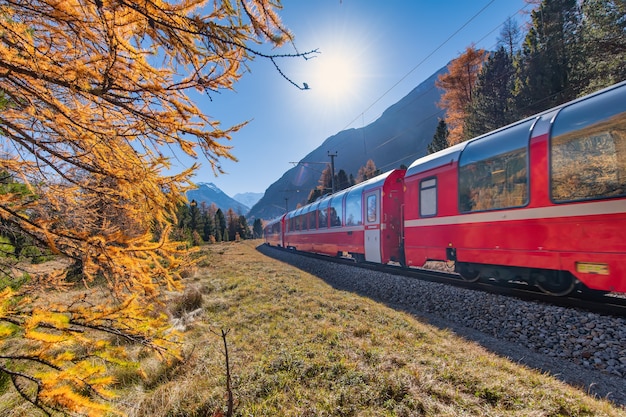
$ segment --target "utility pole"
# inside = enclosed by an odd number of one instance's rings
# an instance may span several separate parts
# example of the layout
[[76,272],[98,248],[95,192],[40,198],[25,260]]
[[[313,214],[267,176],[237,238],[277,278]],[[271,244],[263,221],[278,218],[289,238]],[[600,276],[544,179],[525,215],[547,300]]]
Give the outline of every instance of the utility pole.
[[[298,189],[284,189],[279,191],[286,193],[291,193],[296,192],[294,193],[298,193],[301,191]],[[287,212],[289,211],[288,208],[289,195],[287,195],[284,197],[285,203],[285,211]]]
[[333,154],[330,153],[330,151],[328,151],[328,155],[331,159],[331,194],[334,194],[335,190],[335,186],[334,159],[337,155],[337,151]]

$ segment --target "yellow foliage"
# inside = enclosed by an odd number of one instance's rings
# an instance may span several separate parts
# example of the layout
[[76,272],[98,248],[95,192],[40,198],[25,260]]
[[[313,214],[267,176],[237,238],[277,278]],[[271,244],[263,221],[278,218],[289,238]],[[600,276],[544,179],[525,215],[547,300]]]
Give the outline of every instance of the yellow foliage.
[[[0,292],[0,354],[13,359],[2,366],[14,366],[42,388],[36,391],[13,385],[31,403],[48,411],[59,408],[95,416],[108,411],[99,399],[112,395],[105,388],[113,383],[104,364],[128,365],[124,347],[111,345],[112,337],[176,355],[180,334],[171,331],[162,307],[164,290],[180,290],[178,269],[191,261],[181,244],[169,240],[169,229],[197,166],[171,173],[170,153],[179,151],[195,158],[202,156],[220,173],[220,158],[234,159],[226,142],[246,123],[226,128],[201,111],[187,93],[193,91],[210,92],[232,87],[241,75],[241,65],[255,53],[245,45],[266,40],[277,45],[291,39],[275,12],[278,5],[273,0],[244,0],[240,2],[193,0],[136,2],[101,0],[33,0],[0,5],[0,133],[5,145],[0,156],[0,171],[23,185],[23,190],[0,192],[0,221],[46,245],[48,250],[71,259],[72,281],[66,280],[65,271],[44,276],[15,292],[7,287]],[[51,304],[43,290],[82,292],[82,296]],[[99,293],[85,291],[88,287],[99,288]]]

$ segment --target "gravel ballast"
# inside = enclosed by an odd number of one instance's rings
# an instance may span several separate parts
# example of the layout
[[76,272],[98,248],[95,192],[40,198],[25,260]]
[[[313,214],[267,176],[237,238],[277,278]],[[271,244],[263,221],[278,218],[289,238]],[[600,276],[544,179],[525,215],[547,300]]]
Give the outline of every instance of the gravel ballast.
[[571,385],[580,387],[589,393],[626,407],[626,319],[534,302],[523,301],[515,298],[466,289],[343,265],[307,257],[262,245],[258,250],[272,257],[284,261],[319,277],[335,288],[368,297],[427,320],[432,325],[454,331],[457,335],[476,342],[493,352],[529,367],[547,372]]

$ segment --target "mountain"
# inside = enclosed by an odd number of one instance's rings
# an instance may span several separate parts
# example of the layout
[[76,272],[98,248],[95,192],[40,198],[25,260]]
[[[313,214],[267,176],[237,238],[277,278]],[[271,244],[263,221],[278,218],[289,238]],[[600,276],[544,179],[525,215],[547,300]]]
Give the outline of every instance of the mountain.
[[235,194],[232,198],[242,204],[248,207],[252,207],[263,197],[264,193],[259,193],[248,192],[242,193]]
[[197,183],[198,188],[187,192],[187,197],[189,201],[195,200],[198,203],[204,202],[209,205],[213,203],[225,213],[231,208],[237,213],[245,215],[249,211],[249,207],[239,202],[225,194],[225,193],[212,183]]
[[379,118],[370,124],[361,128],[344,130],[328,138],[316,149],[304,157],[296,167],[290,169],[267,189],[264,195],[252,208],[248,214],[249,218],[271,219],[285,212],[284,207],[295,208],[297,204],[306,202],[309,192],[318,184],[319,176],[319,165],[312,165],[313,169],[307,167],[306,162],[330,161],[328,153],[337,153],[335,160],[335,173],[342,169],[349,175],[356,176],[360,167],[364,166],[369,159],[373,160],[377,168],[384,172],[404,165],[408,166],[417,159],[427,154],[427,147],[432,141],[438,122],[438,118],[443,116],[443,111],[436,106],[442,92],[434,85],[438,76],[448,70],[444,66],[399,101],[385,110]]

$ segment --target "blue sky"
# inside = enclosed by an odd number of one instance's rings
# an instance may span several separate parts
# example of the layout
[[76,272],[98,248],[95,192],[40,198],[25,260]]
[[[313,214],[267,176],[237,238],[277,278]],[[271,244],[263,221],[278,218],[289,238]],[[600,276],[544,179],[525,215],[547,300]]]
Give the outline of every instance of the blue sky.
[[[292,58],[277,61],[285,75],[300,85],[306,82],[311,90],[301,91],[281,77],[269,60],[258,58],[249,64],[250,70],[235,86],[235,91],[226,91],[199,98],[198,105],[208,115],[222,122],[223,128],[248,120],[248,125],[234,135],[230,144],[238,162],[223,161],[222,167],[227,173],[215,177],[207,161],[198,160],[202,167],[194,178],[195,182],[212,182],[229,195],[246,192],[262,192],[293,166],[290,162],[298,161],[320,145],[325,139],[347,128],[360,128],[376,120],[384,110],[408,94],[411,90],[465,50],[472,43],[481,48],[494,49],[504,21],[512,16],[525,33],[524,24],[532,7],[523,0],[350,0],[283,0],[282,21],[295,36],[295,44],[300,52],[318,49],[321,53],[311,60]],[[280,53],[293,53],[293,47],[287,45],[271,52]],[[183,161],[173,161],[176,166],[187,163]],[[336,166],[340,166],[340,154],[336,160]],[[259,46],[266,53],[267,47]]]

